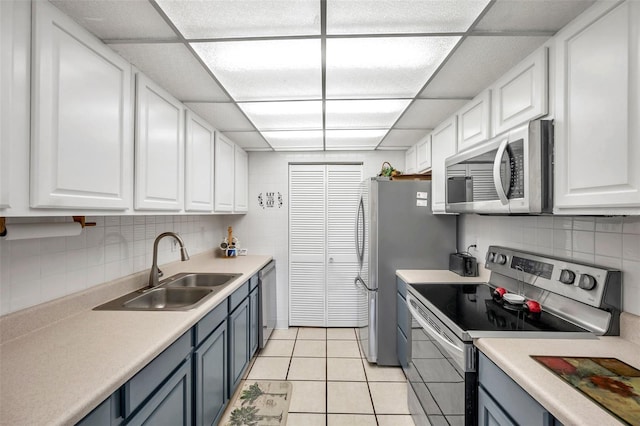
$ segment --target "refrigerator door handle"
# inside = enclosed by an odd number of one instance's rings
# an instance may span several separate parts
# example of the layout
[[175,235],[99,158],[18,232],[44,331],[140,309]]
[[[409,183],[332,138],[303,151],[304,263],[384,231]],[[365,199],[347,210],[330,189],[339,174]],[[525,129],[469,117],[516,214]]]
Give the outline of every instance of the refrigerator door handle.
[[372,289],[368,287],[362,278],[358,275],[354,280],[354,285],[359,288],[368,292],[375,292],[378,290],[376,289]]
[[[355,238],[356,252],[360,268],[362,268],[364,255],[365,230],[364,221],[364,203],[363,198],[361,195],[358,207],[357,212],[355,224]],[[360,220],[361,215],[362,217],[363,228],[362,239],[362,249],[361,249],[359,228]]]

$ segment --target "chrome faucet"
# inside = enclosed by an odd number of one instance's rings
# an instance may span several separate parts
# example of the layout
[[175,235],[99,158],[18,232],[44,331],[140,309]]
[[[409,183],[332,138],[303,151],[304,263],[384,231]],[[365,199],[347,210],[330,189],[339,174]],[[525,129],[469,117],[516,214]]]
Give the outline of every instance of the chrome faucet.
[[173,232],[164,232],[156,237],[154,242],[153,253],[153,260],[150,273],[149,280],[149,287],[152,288],[159,284],[159,278],[163,275],[162,271],[158,268],[157,264],[157,260],[158,246],[159,242],[163,237],[170,236],[174,238],[178,243],[180,245],[181,261],[185,261],[189,260],[189,256],[187,250],[181,237],[177,234]]

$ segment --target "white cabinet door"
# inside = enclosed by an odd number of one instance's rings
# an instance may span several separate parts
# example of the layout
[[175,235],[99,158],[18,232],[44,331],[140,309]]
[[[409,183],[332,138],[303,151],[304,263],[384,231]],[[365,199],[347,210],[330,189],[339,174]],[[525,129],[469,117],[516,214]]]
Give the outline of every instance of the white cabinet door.
[[185,211],[213,212],[214,152],[214,129],[208,123],[192,112],[187,109],[186,113],[185,170]]
[[243,149],[236,145],[235,147],[234,172],[235,179],[234,180],[234,212],[248,212],[248,154]]
[[4,209],[1,215],[24,215],[29,205],[29,170],[30,82],[30,38],[31,6],[29,2],[10,0],[0,1],[0,209]]
[[559,33],[556,40],[556,78],[557,82],[555,132],[555,212],[578,214],[640,214],[640,92],[640,2],[626,1],[611,10],[611,3],[599,3]]
[[232,212],[234,207],[234,162],[235,144],[219,133],[216,133],[215,150],[214,158],[215,162],[214,197],[214,210],[217,212]]
[[416,173],[416,147],[415,145],[411,147],[405,152],[405,169],[404,173],[407,174],[412,174]]
[[157,210],[180,211],[183,207],[184,169],[184,106],[159,86],[139,72],[136,76],[136,133],[135,150],[136,154],[135,175],[135,208],[141,210]]
[[133,155],[131,96],[131,65],[48,2],[36,1],[33,5],[32,129],[31,162],[31,207],[118,209],[126,209],[131,206]]
[[458,151],[462,151],[476,144],[486,140],[490,137],[490,107],[491,95],[489,90],[485,90],[461,109],[457,114],[458,126]]
[[445,167],[445,159],[457,152],[457,144],[456,138],[457,132],[456,123],[456,115],[452,117],[440,124],[432,133],[432,207],[433,213],[445,213],[445,196],[446,190]]
[[428,135],[416,144],[416,155],[417,169],[418,173],[421,173],[432,167],[431,156],[431,135]]
[[528,121],[547,114],[548,108],[548,47],[541,47],[505,74],[491,87],[492,97],[491,101],[492,109],[491,115],[493,120],[492,134],[497,135]]

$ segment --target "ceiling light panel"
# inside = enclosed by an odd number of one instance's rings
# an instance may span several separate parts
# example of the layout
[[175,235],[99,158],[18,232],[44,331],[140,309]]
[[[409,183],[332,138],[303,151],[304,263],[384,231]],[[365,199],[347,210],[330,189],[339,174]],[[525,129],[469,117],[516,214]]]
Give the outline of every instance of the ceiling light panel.
[[145,40],[156,39],[174,39],[178,38],[172,29],[148,1],[97,0],[89,1],[67,0],[52,0],[53,4],[85,28],[102,40],[109,39],[141,39]]
[[394,128],[417,129],[433,129],[448,117],[464,106],[470,100],[450,99],[416,99],[403,114],[399,121],[395,124]]
[[419,1],[411,0],[363,0],[357,1],[327,0],[327,31],[328,35],[361,34],[417,33],[462,32],[466,31],[490,1],[487,0],[465,0],[463,6],[458,2],[447,0],[423,0]]
[[328,39],[326,57],[326,94],[328,99],[345,98],[397,98],[414,97],[455,45],[461,37],[410,37],[388,38],[360,38]]
[[215,128],[220,131],[253,131],[255,129],[236,105],[232,103],[187,102],[185,105],[208,122]]
[[382,100],[351,100],[339,101],[335,100],[326,102],[326,129],[344,129],[355,128],[359,129],[374,128],[387,128],[391,127],[409,104],[410,100],[386,99]]
[[276,150],[301,151],[314,151],[323,150],[323,134],[322,130],[313,130],[311,131],[268,131],[262,132],[263,136],[272,147]]
[[326,150],[348,150],[373,149],[378,145],[387,132],[387,130],[369,130],[365,129],[361,130],[350,130],[326,130]]
[[197,1],[171,0],[155,0],[186,39],[219,38],[231,38],[275,36],[320,35],[320,0],[284,0],[280,1],[268,0],[219,0]]
[[320,100],[322,95],[321,82],[321,50],[320,39],[309,40],[272,40],[193,43],[191,45],[234,99],[238,101],[273,100]]
[[215,101],[222,102],[230,100],[223,90],[211,77],[207,71],[183,43],[164,43],[160,44],[148,43],[141,44],[125,43],[119,44],[110,44],[109,46],[181,101]]
[[238,104],[247,116],[254,124],[258,130],[322,130],[322,101],[288,101],[286,102],[260,102],[242,103]]

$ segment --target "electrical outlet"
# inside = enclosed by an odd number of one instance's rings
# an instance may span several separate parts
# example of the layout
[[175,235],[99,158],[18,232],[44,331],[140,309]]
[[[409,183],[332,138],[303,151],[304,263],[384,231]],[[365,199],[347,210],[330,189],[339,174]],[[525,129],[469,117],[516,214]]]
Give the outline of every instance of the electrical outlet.
[[238,250],[238,255],[241,256],[246,256],[248,253],[248,249],[246,248],[242,248]]

